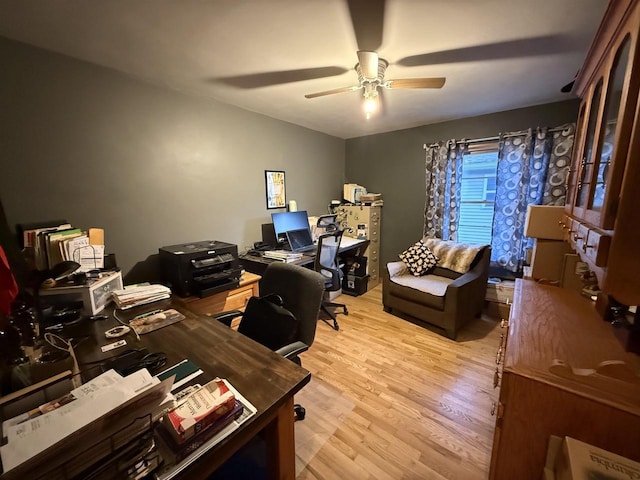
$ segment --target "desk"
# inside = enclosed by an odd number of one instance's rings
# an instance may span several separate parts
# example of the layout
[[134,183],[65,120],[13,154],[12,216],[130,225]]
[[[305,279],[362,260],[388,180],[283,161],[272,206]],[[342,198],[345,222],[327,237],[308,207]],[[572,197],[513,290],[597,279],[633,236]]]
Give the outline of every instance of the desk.
[[[295,460],[293,396],[310,381],[310,373],[292,362],[210,318],[196,314],[172,300],[165,300],[117,314],[122,318],[127,319],[149,310],[175,308],[187,317],[182,321],[141,336],[138,342],[132,332],[125,336],[128,346],[104,354],[100,352],[100,346],[112,342],[104,337],[103,332],[117,323],[112,319],[88,324],[86,328],[94,335],[79,344],[76,350],[81,364],[102,360],[121,353],[126,348],[146,348],[151,352],[164,352],[167,356],[167,367],[185,358],[192,360],[205,372],[193,381],[204,384],[217,376],[228,379],[233,386],[257,408],[257,414],[248,420],[236,431],[213,448],[197,461],[172,475],[171,468],[165,467],[170,478],[202,479],[207,477],[244,445],[261,432],[267,446],[267,458],[270,478],[295,480]],[[112,315],[113,307],[108,307],[107,311]]]
[[249,299],[253,296],[259,296],[259,284],[260,276],[249,272],[245,272],[240,280],[238,287],[227,291],[217,293],[203,298],[192,296],[184,298],[178,297],[174,298],[175,302],[184,306],[194,312],[206,315],[211,315],[225,311],[234,310],[244,310]]
[[[259,256],[245,254],[239,256],[239,261],[245,270],[255,274],[262,275],[269,264],[277,260],[270,259]],[[369,244],[369,240],[358,239],[347,237],[343,237],[340,244],[339,253],[342,254],[359,255],[366,250]],[[311,254],[304,254],[303,258],[292,263],[296,265],[312,268],[315,261],[315,253]]]

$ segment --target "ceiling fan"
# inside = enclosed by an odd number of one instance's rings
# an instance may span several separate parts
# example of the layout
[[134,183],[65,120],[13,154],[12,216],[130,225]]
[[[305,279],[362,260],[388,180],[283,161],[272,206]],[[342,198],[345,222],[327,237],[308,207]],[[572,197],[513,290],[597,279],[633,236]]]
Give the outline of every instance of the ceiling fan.
[[354,67],[358,77],[358,85],[345,87],[308,94],[304,96],[309,99],[334,94],[362,90],[365,101],[364,110],[368,119],[377,110],[379,98],[379,88],[390,89],[410,89],[433,88],[442,88],[446,79],[442,77],[424,78],[416,78],[389,80],[385,80],[384,76],[389,63],[387,60],[380,58],[376,52],[359,50],[357,53],[359,62]]
[[[377,51],[382,45],[386,0],[345,0],[349,10],[357,47],[358,62],[354,67],[359,82],[355,85],[307,94],[305,97],[310,99],[335,94],[362,90],[367,118],[376,110],[382,99],[382,91],[389,89],[441,89],[446,81],[444,77],[424,78],[412,78],[385,80],[386,70],[390,63],[378,55]],[[573,49],[570,37],[559,35],[545,35],[535,37],[482,44],[447,50],[408,56],[395,61],[394,63],[407,67],[456,63],[483,59],[490,60],[540,55],[546,55],[550,50],[557,53]],[[349,70],[341,66],[320,67],[258,73],[213,79],[236,87],[249,89],[300,81],[324,78],[345,74]]]

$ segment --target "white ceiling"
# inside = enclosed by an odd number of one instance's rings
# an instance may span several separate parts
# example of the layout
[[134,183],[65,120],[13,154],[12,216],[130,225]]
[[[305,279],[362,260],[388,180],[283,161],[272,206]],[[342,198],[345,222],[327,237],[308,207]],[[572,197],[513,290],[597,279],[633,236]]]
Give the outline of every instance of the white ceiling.
[[[114,69],[152,83],[199,96],[207,97],[342,138],[350,138],[493,112],[569,99],[559,88],[571,81],[583,62],[608,2],[604,0],[386,0],[381,42],[371,44],[390,63],[385,78],[446,77],[446,83],[441,90],[384,90],[384,110],[366,121],[362,108],[362,95],[360,91],[306,99],[305,94],[358,84],[354,66],[358,48],[367,49],[363,35],[355,35],[348,0],[0,0],[0,35]],[[364,0],[373,17],[381,0]],[[289,77],[299,79],[304,72],[309,79],[277,84]],[[366,25],[370,33],[376,31],[374,23]],[[334,76],[313,78],[330,72]],[[357,25],[364,17],[355,15]]]

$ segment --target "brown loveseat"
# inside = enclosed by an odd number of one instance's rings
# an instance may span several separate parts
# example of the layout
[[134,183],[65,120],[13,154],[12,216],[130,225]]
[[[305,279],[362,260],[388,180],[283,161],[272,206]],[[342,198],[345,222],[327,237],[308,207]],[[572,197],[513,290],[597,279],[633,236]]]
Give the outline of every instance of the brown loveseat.
[[388,263],[383,279],[383,305],[386,312],[400,312],[430,324],[444,329],[447,337],[455,339],[459,330],[472,319],[480,315],[485,299],[491,250],[490,246],[482,246],[471,263],[467,273],[460,273],[437,265],[426,275],[418,277],[411,275],[403,261]]

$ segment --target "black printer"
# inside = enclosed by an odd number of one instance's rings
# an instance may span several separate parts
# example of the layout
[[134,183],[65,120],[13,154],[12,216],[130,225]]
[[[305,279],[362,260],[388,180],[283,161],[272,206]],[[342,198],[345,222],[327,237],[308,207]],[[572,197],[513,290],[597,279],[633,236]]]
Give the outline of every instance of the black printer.
[[239,285],[241,274],[241,268],[239,263],[237,245],[213,240],[215,241],[203,241],[163,247],[159,248],[160,265],[163,281],[169,285],[174,293],[184,297],[191,296],[205,297],[223,291],[235,288]]

